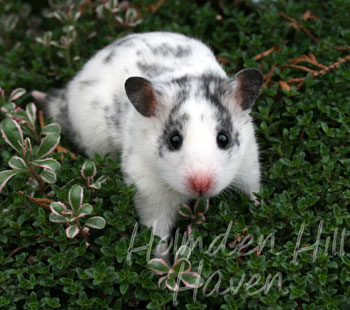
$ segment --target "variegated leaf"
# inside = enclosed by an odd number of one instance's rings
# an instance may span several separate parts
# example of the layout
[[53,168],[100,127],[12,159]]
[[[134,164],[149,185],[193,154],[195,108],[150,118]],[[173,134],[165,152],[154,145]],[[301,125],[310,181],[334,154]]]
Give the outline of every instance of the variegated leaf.
[[150,270],[152,270],[155,274],[159,275],[163,275],[168,273],[170,269],[169,265],[168,265],[164,259],[160,258],[155,258],[148,261],[147,266]]
[[78,216],[79,212],[79,210],[81,207],[83,200],[83,188],[79,185],[76,184],[72,186],[69,192],[69,203],[73,211],[75,216]]
[[18,152],[22,152],[21,151],[23,147],[23,134],[21,129],[18,123],[14,120],[9,118],[5,118],[2,122],[1,125],[1,130],[3,139],[4,138],[5,142],[9,144],[12,148]]
[[178,206],[178,210],[180,214],[181,215],[185,217],[191,217],[192,215],[192,211],[190,207],[186,204],[181,204]]
[[166,282],[167,278],[168,277],[164,276],[160,278],[159,277],[158,283],[158,287],[161,289],[165,289],[166,286]]
[[31,155],[32,151],[32,148],[31,141],[29,137],[28,137],[26,138],[25,138],[24,142],[23,146],[24,144],[24,151],[26,154],[28,151]]
[[198,199],[195,203],[194,208],[194,212],[196,216],[200,213],[204,214],[207,213],[207,212],[209,208],[209,199],[207,198],[205,199]]
[[56,134],[60,134],[61,132],[61,128],[59,124],[55,123],[51,123],[47,125],[41,130],[41,135],[46,135],[55,133]]
[[57,172],[60,168],[61,166],[58,161],[52,158],[45,158],[47,159],[35,160],[30,163],[38,167],[44,168],[44,169],[53,171]]
[[58,214],[50,213],[49,218],[50,221],[56,223],[65,223],[67,222],[65,218],[65,217],[57,215]]
[[95,181],[100,183],[101,183],[101,184],[106,182],[108,179],[108,177],[104,175],[101,176]]
[[83,217],[92,213],[93,209],[93,207],[89,204],[85,203],[87,204],[83,204],[79,210],[78,215],[78,217]]
[[40,159],[47,156],[55,150],[60,140],[60,135],[57,133],[53,133],[48,135],[42,140],[42,141],[39,147],[38,153],[37,154],[37,158]]
[[9,97],[9,101],[11,102],[16,100],[26,93],[26,90],[22,88],[18,88],[14,90],[13,90],[10,95]]
[[75,224],[71,225],[66,229],[66,236],[69,238],[74,238],[79,232],[79,227]]
[[25,170],[5,170],[0,172],[0,194],[3,189],[8,181],[14,176],[18,174],[24,173],[28,172]]
[[99,182],[95,182],[93,183],[89,186],[89,187],[93,189],[96,189],[97,190],[101,188],[101,183]]
[[191,265],[190,261],[186,258],[181,258],[177,260],[174,263],[173,267],[174,271],[178,273],[182,268],[183,273],[184,272],[189,272],[191,269]]
[[85,161],[82,167],[81,172],[82,177],[86,179],[89,177],[94,177],[96,174],[96,166],[94,162],[90,160],[85,160]]
[[8,163],[11,168],[17,170],[27,170],[27,166],[24,160],[21,158],[17,156],[12,156],[14,157],[11,157]]
[[205,221],[205,215],[204,217],[203,213],[199,213],[197,216],[195,223],[198,224],[203,224]]
[[181,274],[181,280],[185,285],[186,287],[193,288],[197,288],[201,287],[204,283],[204,281],[203,279],[198,273],[194,272],[185,272]]
[[53,202],[50,204],[50,208],[51,212],[59,216],[63,216],[62,214],[63,211],[67,211],[67,207],[64,203],[60,202]]
[[57,180],[57,177],[55,172],[51,170],[43,170],[40,175],[41,179],[45,182],[50,184],[54,184]]
[[168,279],[170,278],[166,279],[166,286],[169,290],[174,291],[180,290],[179,289],[179,284],[178,286],[176,277],[175,279]]
[[176,261],[181,258],[185,258],[188,259],[190,256],[192,251],[191,250],[188,246],[184,245],[182,245],[177,251],[175,257],[175,261]]
[[91,228],[96,229],[103,229],[105,227],[106,223],[106,222],[104,218],[97,216],[95,216],[90,218],[86,221],[85,225]]
[[35,125],[36,119],[36,113],[37,109],[34,103],[30,103],[26,105],[26,111],[27,117],[29,121],[32,125]]

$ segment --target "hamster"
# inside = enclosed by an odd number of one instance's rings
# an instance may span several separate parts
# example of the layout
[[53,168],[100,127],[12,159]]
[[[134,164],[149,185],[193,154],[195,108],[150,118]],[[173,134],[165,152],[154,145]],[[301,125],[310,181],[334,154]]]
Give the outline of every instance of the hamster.
[[46,114],[61,125],[63,131],[91,158],[95,152],[103,155],[109,152],[114,156],[121,153],[121,166],[125,183],[137,186],[134,202],[141,224],[154,228],[154,233],[163,238],[169,235],[178,215],[178,205],[192,199],[214,196],[230,186],[235,185],[254,200],[253,192],[260,192],[260,169],[257,145],[250,111],[259,93],[264,78],[259,70],[252,68],[242,70],[229,79],[209,47],[198,40],[180,34],[164,32],[152,32],[129,35],[117,40],[101,50],[87,62],[81,70],[64,89],[52,91],[46,94],[34,90],[33,96],[44,102]]

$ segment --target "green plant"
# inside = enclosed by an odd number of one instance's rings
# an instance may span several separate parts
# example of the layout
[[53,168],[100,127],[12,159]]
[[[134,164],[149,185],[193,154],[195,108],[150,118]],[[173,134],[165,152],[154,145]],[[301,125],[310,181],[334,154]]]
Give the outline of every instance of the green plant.
[[[14,113],[14,119],[10,118],[5,118],[1,124],[1,131],[4,141],[16,151],[18,156],[11,157],[7,164],[13,169],[0,172],[0,192],[9,180],[14,176],[20,174],[30,175],[36,182],[43,194],[46,190],[44,183],[52,184],[56,182],[56,172],[60,169],[60,165],[55,159],[48,157],[55,149],[59,142],[60,138],[60,127],[56,124],[48,125],[41,130],[41,136],[44,136],[38,148],[32,148],[32,143],[29,137],[24,139],[21,126],[17,121],[21,122],[33,136],[39,139],[35,129],[36,113],[36,108],[34,104],[28,104],[25,112],[17,109]],[[12,113],[9,109],[6,113]]]
[[68,198],[69,200],[69,208],[64,203],[60,202],[52,202],[50,205],[51,213],[49,218],[51,222],[60,223],[64,223],[68,225],[66,232],[66,236],[69,238],[73,238],[80,233],[87,242],[88,240],[87,236],[90,228],[95,229],[103,229],[107,223],[103,217],[97,216],[89,217],[83,225],[81,225],[80,220],[85,217],[89,215],[93,212],[93,207],[87,203],[83,203],[84,194],[82,186],[77,185],[73,185],[70,190]]
[[[186,204],[181,204],[178,206],[178,210],[180,215],[186,218],[190,218],[195,224],[199,225],[204,223],[205,221],[205,214],[208,212],[209,208],[209,199],[198,199],[195,203],[193,208],[193,212],[190,206]],[[189,234],[191,233],[192,229],[192,224],[189,224],[187,228]]]
[[191,249],[186,246],[181,246],[176,253],[174,260],[174,263],[171,268],[164,259],[160,258],[154,258],[148,262],[148,268],[158,275],[162,275],[158,282],[158,286],[163,289],[166,287],[170,290],[175,291],[180,289],[179,283],[182,282],[186,287],[193,288],[198,288],[202,286],[204,282],[200,275],[196,272],[191,271],[192,266],[189,260],[191,253]]

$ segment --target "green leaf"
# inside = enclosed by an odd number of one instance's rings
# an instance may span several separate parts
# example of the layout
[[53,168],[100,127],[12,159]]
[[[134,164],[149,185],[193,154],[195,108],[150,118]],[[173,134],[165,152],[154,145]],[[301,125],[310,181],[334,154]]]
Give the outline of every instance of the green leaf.
[[190,207],[186,204],[181,204],[178,206],[178,210],[180,214],[181,215],[185,217],[191,217],[192,215],[192,211]]
[[168,273],[170,269],[169,265],[168,265],[164,259],[160,258],[155,258],[148,261],[147,266],[150,270],[152,270],[155,274],[159,275],[163,275]]
[[99,216],[95,216],[90,218],[86,221],[85,225],[91,228],[96,229],[103,229],[105,227],[106,223],[105,219]]
[[60,202],[53,202],[50,204],[50,208],[51,212],[59,216],[65,216],[61,213],[64,211],[67,211],[67,207],[64,203]]
[[158,283],[158,287],[162,290],[163,288],[164,290],[166,286],[166,282],[167,276],[162,276],[164,277],[159,278]]
[[48,170],[43,170],[40,175],[41,179],[45,182],[50,184],[54,184],[55,183],[57,179],[56,174],[54,171]]
[[81,170],[81,174],[85,179],[89,177],[94,177],[96,174],[96,166],[94,162],[90,160],[86,160],[83,165]]
[[36,118],[36,113],[37,109],[34,103],[30,103],[26,105],[26,112],[28,119],[31,124],[35,126]]
[[6,118],[2,121],[1,125],[1,129],[2,137],[4,138],[5,142],[9,144],[12,148],[18,152],[21,152],[23,143],[23,134],[21,128],[17,122],[12,119],[8,118]]
[[195,223],[198,224],[203,224],[205,221],[205,216],[201,213],[200,212],[197,216]]
[[24,160],[21,158],[17,156],[12,156],[8,163],[11,168],[17,170],[27,170],[27,166]]
[[47,158],[45,159],[41,159],[32,161],[31,163],[36,166],[44,169],[53,171],[57,172],[60,168],[61,166],[57,160],[51,158]]
[[8,181],[14,176],[21,173],[25,173],[28,171],[24,170],[5,170],[0,172],[0,193]]
[[176,273],[180,272],[180,269],[183,268],[183,272],[189,272],[191,269],[191,265],[190,261],[186,258],[181,258],[174,262],[173,268]]
[[191,254],[191,250],[190,247],[186,246],[187,245],[182,245],[177,251],[175,257],[175,261],[176,261],[181,258],[184,258],[188,259],[189,258]]
[[169,277],[166,281],[166,286],[169,290],[173,291],[177,291],[179,288],[178,283],[177,285],[177,280],[178,279],[174,278],[169,279]]
[[129,285],[127,282],[123,282],[120,286],[120,291],[122,295],[125,295],[126,291],[127,292]]
[[41,130],[41,135],[58,134],[62,133],[61,132],[61,128],[59,124],[55,123],[51,123],[47,125]]
[[47,305],[52,308],[60,308],[61,306],[59,302],[59,298],[53,298],[45,297],[44,299]]
[[9,97],[9,101],[12,102],[10,101],[14,101],[16,100],[26,93],[26,90],[23,88],[16,88],[16,89],[12,91]]
[[37,154],[37,158],[40,159],[48,155],[54,151],[58,144],[60,140],[60,135],[57,133],[54,133],[47,135],[42,141],[39,147],[38,153]]
[[79,185],[76,184],[72,186],[69,192],[69,203],[71,207],[74,212],[75,217],[76,216],[79,214],[79,210],[82,204],[83,200],[83,188]]
[[194,207],[194,211],[195,215],[198,215],[199,213],[206,214],[209,208],[209,199],[198,199],[195,204]]
[[10,300],[4,297],[5,296],[0,296],[0,307],[3,307],[10,304]]
[[81,217],[91,214],[93,210],[93,207],[89,204],[85,203],[87,204],[83,204],[79,210],[78,215],[78,217]]
[[102,184],[106,182],[108,179],[108,177],[104,175],[103,175],[99,177],[96,182],[98,182]]
[[5,113],[6,114],[10,114],[14,113],[14,112],[16,108],[16,104],[12,102],[8,103],[1,107],[1,111]]
[[97,190],[101,188],[101,183],[97,181],[93,183],[89,186],[89,187]]
[[204,281],[198,273],[194,272],[186,272],[181,275],[181,279],[183,283],[184,283],[186,287],[195,288],[201,287],[204,283]]
[[79,227],[75,224],[74,224],[70,226],[66,229],[66,236],[69,238],[74,238],[79,232]]

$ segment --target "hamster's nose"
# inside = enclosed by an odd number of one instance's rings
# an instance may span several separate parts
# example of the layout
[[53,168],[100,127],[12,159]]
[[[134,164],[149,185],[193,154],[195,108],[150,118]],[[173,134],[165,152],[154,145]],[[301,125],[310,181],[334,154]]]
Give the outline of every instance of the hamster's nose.
[[192,190],[201,194],[204,194],[209,190],[212,183],[212,177],[208,175],[202,174],[197,174],[192,177],[189,178],[189,184]]

